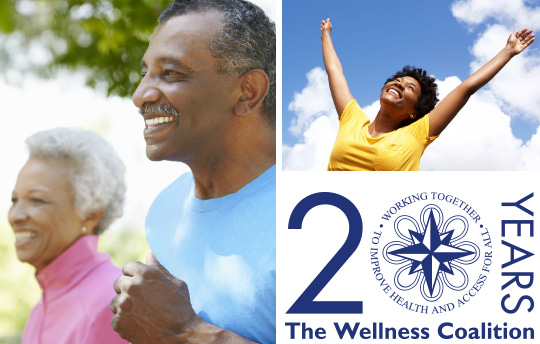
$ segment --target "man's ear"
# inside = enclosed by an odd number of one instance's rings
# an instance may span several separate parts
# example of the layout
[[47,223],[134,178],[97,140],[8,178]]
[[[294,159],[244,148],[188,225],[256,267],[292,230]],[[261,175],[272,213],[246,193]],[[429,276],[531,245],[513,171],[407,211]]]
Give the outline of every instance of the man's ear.
[[241,87],[241,96],[238,98],[234,107],[234,114],[237,116],[247,116],[253,111],[262,106],[263,101],[269,89],[269,80],[265,72],[259,69],[254,69],[245,73],[240,77]]

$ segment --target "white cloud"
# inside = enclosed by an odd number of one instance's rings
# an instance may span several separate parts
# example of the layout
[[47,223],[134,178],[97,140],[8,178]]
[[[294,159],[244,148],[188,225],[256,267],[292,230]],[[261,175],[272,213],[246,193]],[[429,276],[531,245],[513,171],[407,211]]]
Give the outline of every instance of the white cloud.
[[[420,165],[420,170],[520,170],[525,168],[522,158],[521,140],[515,138],[512,134],[510,127],[510,117],[503,112],[493,101],[490,96],[484,92],[480,92],[471,98],[467,104],[442,134],[431,146],[427,148]],[[457,77],[451,77],[438,82],[440,97],[442,99],[461,82]]]
[[289,111],[293,111],[297,114],[290,126],[289,131],[294,135],[300,137],[303,132],[310,126],[314,119],[322,115],[329,115],[333,113],[337,116],[330,93],[327,75],[320,67],[316,67],[307,73],[308,84],[300,93],[296,92],[293,97],[293,101],[288,106]]
[[[536,133],[526,144],[513,136],[510,125],[511,117],[516,115],[540,120],[540,98],[538,94],[538,81],[540,77],[540,57],[530,53],[531,48],[514,57],[496,77],[487,86],[472,97],[456,118],[443,133],[426,151],[420,165],[420,170],[540,170],[540,131]],[[296,95],[288,108],[297,114],[288,129],[302,140],[293,146],[283,146],[283,170],[324,170],[337,133],[337,118],[330,95],[327,78],[323,70],[317,67],[307,73],[308,85]],[[472,73],[483,65],[503,48],[509,35],[516,27],[538,29],[540,25],[540,7],[534,8],[527,7],[523,1],[507,0],[498,1],[484,0],[455,1],[451,10],[457,19],[473,27],[490,19],[490,23],[479,35],[471,51],[473,58],[470,64]],[[461,82],[457,77],[449,77],[439,83],[440,100]],[[378,99],[363,109],[371,120],[379,109]]]
[[[504,106],[507,113],[511,114],[518,112],[525,117],[535,118],[540,121],[540,99],[538,91],[538,80],[540,80],[540,56],[529,53],[528,49],[521,54],[514,57],[488,85],[487,89],[498,103]],[[509,35],[512,31],[504,26],[496,24],[488,27],[480,36],[472,48],[471,51],[475,59],[471,63],[471,72],[476,70],[486,63],[503,48]],[[534,42],[533,46],[539,43]]]
[[527,27],[532,29],[536,29],[540,28],[540,8],[527,7],[525,1],[521,0],[461,0],[452,3],[452,13],[460,21],[470,25],[478,25],[490,19],[493,19],[500,24],[512,27]]
[[338,124],[337,116],[322,115],[313,120],[310,126],[303,134],[303,143],[298,143],[291,147],[286,145],[283,146],[283,170],[319,170],[323,171],[327,169],[328,160],[335,138],[337,132]]
[[300,139],[300,142],[292,146],[283,145],[283,170],[326,170],[330,153],[334,142],[338,127],[337,113],[334,107],[329,88],[327,75],[320,67],[316,67],[307,73],[308,85],[300,92],[294,94],[293,100],[287,108],[297,114],[290,126],[289,131]]
[[538,127],[536,133],[521,149],[521,157],[523,164],[523,170],[540,170],[540,127]]

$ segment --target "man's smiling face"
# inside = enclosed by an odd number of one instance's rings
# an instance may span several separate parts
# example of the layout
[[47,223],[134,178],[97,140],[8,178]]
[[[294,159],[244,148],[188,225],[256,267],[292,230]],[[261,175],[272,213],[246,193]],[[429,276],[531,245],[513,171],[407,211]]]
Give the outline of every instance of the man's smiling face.
[[216,73],[216,60],[209,49],[209,44],[216,36],[223,21],[223,14],[216,10],[209,10],[201,12],[192,12],[171,18],[156,28],[142,62],[142,81],[133,95],[133,103],[141,109],[145,122],[144,136],[147,144],[146,153],[150,160],[168,160],[187,162],[207,158],[224,146],[228,124],[233,115],[233,107],[240,94],[237,86],[238,76]]

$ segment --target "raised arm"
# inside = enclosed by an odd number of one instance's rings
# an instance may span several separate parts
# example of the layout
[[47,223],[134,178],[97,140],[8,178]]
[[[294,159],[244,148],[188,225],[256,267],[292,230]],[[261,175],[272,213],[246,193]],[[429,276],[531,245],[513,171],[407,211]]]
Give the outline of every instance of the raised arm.
[[323,58],[326,71],[328,75],[330,88],[334,104],[338,114],[338,118],[340,117],[345,107],[353,97],[349,89],[347,82],[343,73],[343,69],[340,61],[334,48],[330,35],[332,29],[332,25],[328,19],[322,21],[321,26],[321,34]]
[[534,35],[531,30],[523,29],[523,30],[512,33],[508,39],[505,47],[492,59],[468,78],[445,97],[433,110],[429,115],[430,126],[429,133],[430,136],[435,136],[440,134],[467,102],[472,95],[491,80],[508,62],[513,57],[520,53],[530,45],[534,40]]

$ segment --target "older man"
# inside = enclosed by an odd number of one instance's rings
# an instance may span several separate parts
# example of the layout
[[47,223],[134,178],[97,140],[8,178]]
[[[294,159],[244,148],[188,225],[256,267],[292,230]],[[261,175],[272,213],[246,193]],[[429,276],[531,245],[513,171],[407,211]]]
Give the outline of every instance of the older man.
[[172,160],[186,163],[192,169],[160,193],[152,205],[146,220],[147,239],[154,254],[150,254],[145,265],[134,261],[123,267],[124,276],[116,281],[114,287],[118,294],[111,302],[111,310],[116,314],[112,321],[113,328],[124,338],[134,343],[241,343],[253,341],[264,343],[275,343],[275,27],[260,8],[243,0],[178,0],[163,11],[142,62],[142,80],[132,99],[147,123],[144,132],[147,147],[146,152],[149,160]]

